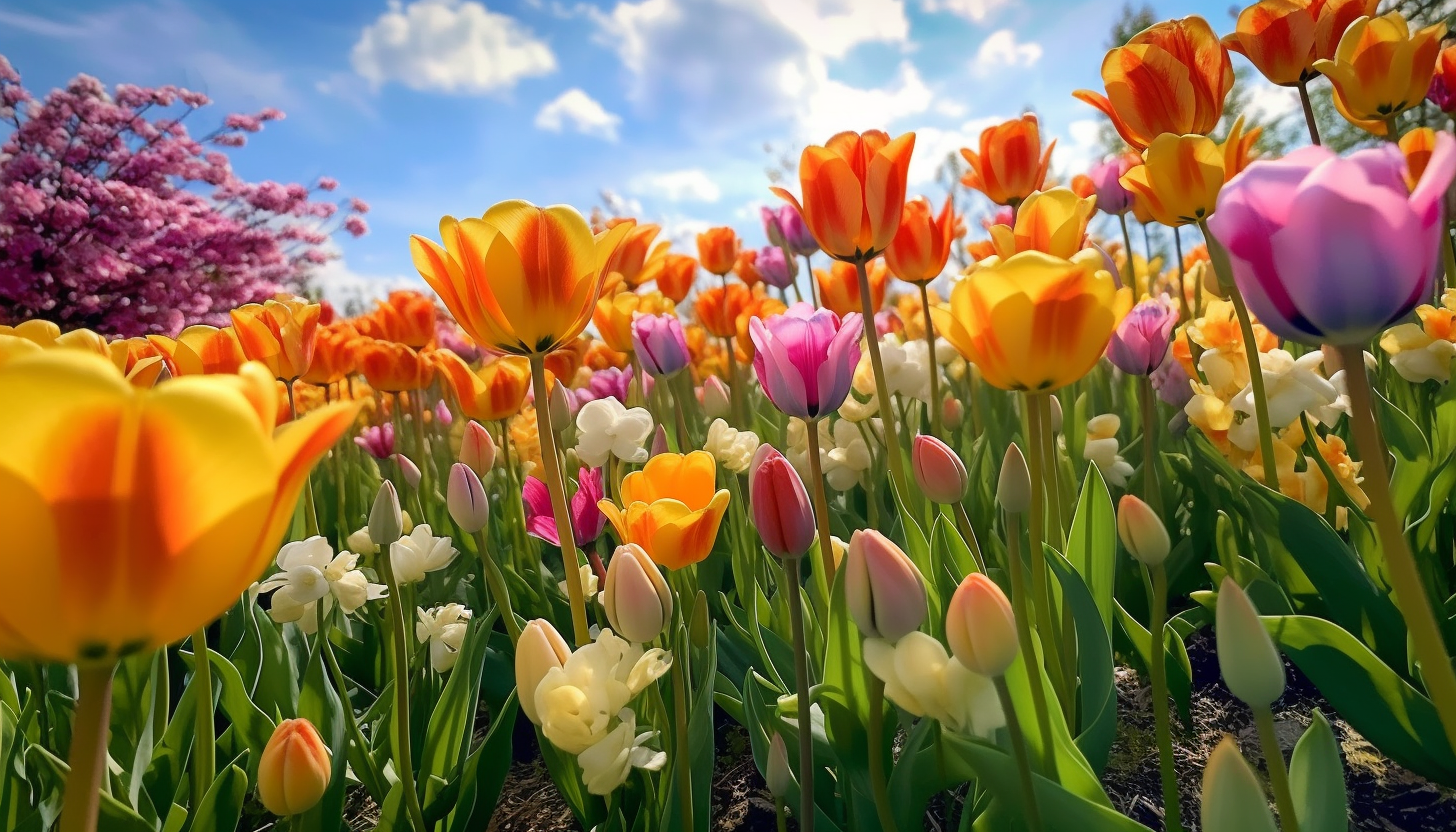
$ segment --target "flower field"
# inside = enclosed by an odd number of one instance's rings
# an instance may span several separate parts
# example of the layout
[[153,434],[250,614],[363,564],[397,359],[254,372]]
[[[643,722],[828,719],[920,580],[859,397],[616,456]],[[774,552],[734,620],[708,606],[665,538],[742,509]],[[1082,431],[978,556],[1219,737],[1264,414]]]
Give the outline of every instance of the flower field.
[[[751,241],[715,226],[678,252],[650,222],[510,198],[403,239],[423,284],[346,315],[288,276],[326,261],[332,233],[364,234],[364,202],[318,202],[337,186],[243,182],[207,144],[233,148],[282,113],[232,117],[203,140],[148,111],[208,103],[185,89],[104,88],[88,78],[36,101],[0,56],[0,403],[0,827],[28,832],[482,831],[499,828],[502,796],[526,764],[541,768],[579,829],[620,832],[725,829],[713,795],[726,755],[751,758],[778,830],[1346,832],[1363,813],[1348,785],[1350,737],[1422,788],[1456,801],[1456,398],[1456,198],[1456,45],[1369,0],[1260,0],[1222,37],[1200,16],[1157,22],[1106,53],[1100,89],[1077,91],[1128,148],[1059,183],[1037,116],[987,127],[946,194],[907,194],[916,133],[843,132],[805,148]],[[1236,65],[1300,93],[1307,139],[1280,156],[1260,149],[1262,128],[1232,109]],[[1127,678],[1153,728],[1142,753],[1159,774],[1140,814],[1109,796],[1129,741]],[[1214,662],[1235,730],[1196,755],[1197,786],[1187,786],[1202,658]],[[1309,89],[1325,84],[1355,148],[1331,150]],[[968,199],[994,214],[977,228],[958,207]],[[1299,732],[1274,718],[1299,702]],[[1149,227],[1173,252],[1153,253]]]

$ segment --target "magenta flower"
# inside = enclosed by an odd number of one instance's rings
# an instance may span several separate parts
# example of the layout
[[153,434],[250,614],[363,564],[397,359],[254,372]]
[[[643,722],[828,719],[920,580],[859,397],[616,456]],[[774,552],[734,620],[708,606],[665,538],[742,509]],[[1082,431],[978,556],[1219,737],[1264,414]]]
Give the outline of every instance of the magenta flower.
[[859,360],[863,318],[857,312],[846,315],[842,320],[832,311],[801,302],[767,321],[756,317],[749,321],[749,332],[755,346],[754,368],[763,390],[773,404],[785,414],[802,418],[817,418],[838,409],[849,392],[854,371]]
[[382,425],[366,427],[354,438],[354,442],[374,458],[380,460],[388,458],[395,453],[395,439],[393,423],[386,423]]
[[796,208],[792,205],[783,205],[777,209],[766,207],[760,208],[767,238],[777,246],[783,246],[797,256],[810,256],[819,250],[818,244]]
[[755,264],[764,282],[779,289],[784,289],[791,285],[797,275],[797,266],[780,245],[770,245],[762,248],[758,251]]
[[1132,207],[1133,199],[1131,192],[1122,186],[1120,179],[1133,165],[1134,157],[1124,154],[1119,155],[1092,167],[1088,173],[1096,191],[1096,207],[1102,212],[1114,215],[1123,214]]
[[1163,295],[1142,301],[1133,308],[1118,326],[1108,344],[1106,355],[1116,367],[1131,375],[1145,376],[1151,374],[1162,364],[1167,353],[1172,332],[1178,320],[1178,312],[1169,298]]
[[1392,144],[1358,151],[1343,158],[1323,146],[1305,147],[1280,160],[1255,162],[1223,188],[1209,226],[1215,237],[1228,251],[1235,282],[1253,313],[1276,335],[1305,343],[1359,344],[1367,341],[1433,294],[1445,232],[1443,197],[1456,173],[1456,139],[1440,132],[1426,169],[1412,192],[1405,184],[1406,165],[1400,149]]
[[[577,490],[569,502],[569,514],[574,541],[578,547],[583,548],[595,541],[601,534],[607,521],[598,507],[598,501],[604,498],[602,470],[598,468],[580,468]],[[525,509],[528,534],[558,547],[560,541],[547,487],[540,479],[530,475],[524,482],[522,498]]]
[[[632,378],[632,371],[609,367],[594,373],[586,387],[577,389],[574,398],[573,414],[583,405],[591,401],[611,397],[626,405]],[[652,376],[646,376],[643,391],[644,397],[650,394],[653,388]]]
[[635,353],[646,371],[653,376],[671,376],[685,368],[690,362],[691,358],[680,321],[674,315],[650,315],[634,312],[632,327],[632,336]]

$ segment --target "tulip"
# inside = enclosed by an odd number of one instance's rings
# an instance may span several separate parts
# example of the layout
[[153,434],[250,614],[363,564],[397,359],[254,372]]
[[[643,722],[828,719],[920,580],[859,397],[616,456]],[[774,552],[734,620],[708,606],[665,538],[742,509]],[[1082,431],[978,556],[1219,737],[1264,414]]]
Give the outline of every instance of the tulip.
[[1222,676],[1226,685],[1235,697],[1254,708],[1266,708],[1283,694],[1286,683],[1283,661],[1259,618],[1259,613],[1243,589],[1230,577],[1225,577],[1218,590],[1215,624],[1217,653]]
[[753,293],[746,285],[734,283],[704,289],[699,292],[694,304],[694,310],[700,322],[709,333],[720,338],[733,338],[736,334],[737,319],[752,302],[754,298]]
[[1333,58],[1315,61],[1314,68],[1329,78],[1334,91],[1334,102],[1338,111],[1349,120],[1379,135],[1385,135],[1397,114],[1421,103],[1429,90],[1446,27],[1444,23],[1437,23],[1412,34],[1404,17],[1397,11],[1378,17],[1361,17],[1352,22],[1341,37]]
[[907,634],[919,629],[928,612],[928,598],[923,576],[914,563],[895,543],[876,530],[856,530],[851,537],[846,555],[844,581],[846,604],[851,617],[865,638],[881,638],[893,643]]
[[760,209],[767,237],[774,246],[786,249],[792,254],[803,257],[809,256],[819,251],[819,245],[807,226],[799,210],[793,205],[784,205],[777,208],[764,207]]
[[[302,378],[306,383],[324,386],[337,383],[356,372],[359,355],[359,348],[363,342],[357,329],[349,323],[340,322],[332,325],[319,328],[312,362]],[[221,357],[222,361],[213,365],[219,369],[203,371],[226,372],[222,368],[230,362],[226,340],[220,337],[212,337],[202,349],[207,351],[214,360]],[[189,331],[184,331],[181,337],[186,338]],[[218,332],[231,332],[231,330],[219,330]],[[205,359],[202,366],[208,366]]]
[[947,396],[944,400],[942,406],[942,420],[945,427],[952,431],[959,430],[964,422],[965,408],[961,401],[951,396]]
[[[579,468],[577,490],[570,500],[568,507],[574,541],[577,546],[584,547],[598,539],[607,521],[598,507],[604,493],[602,470],[598,468]],[[561,545],[547,487],[540,479],[532,476],[525,479],[522,497],[525,510],[527,532],[532,536],[556,546]]]
[[775,800],[782,802],[786,799],[793,784],[792,770],[788,759],[786,746],[782,734],[776,732],[771,735],[767,769],[765,773],[765,783]]
[[359,352],[359,369],[364,375],[370,386],[380,391],[395,392],[420,390],[428,387],[434,377],[435,366],[432,357],[435,353],[422,353],[410,348],[393,342],[374,340],[364,345]]
[[[232,327],[219,328],[202,325],[186,327],[178,336],[173,357],[178,375],[219,374],[235,374],[246,359],[236,333]],[[318,364],[320,347],[327,336],[353,329],[344,324],[341,328],[326,328],[319,333],[313,364]],[[311,365],[309,373],[304,375],[304,380],[315,384],[308,378],[314,372]],[[339,373],[339,379],[348,374],[347,369]],[[352,356],[347,363],[352,363]]]
[[633,348],[643,368],[654,377],[666,377],[674,375],[689,365],[691,358],[681,323],[677,317],[671,314],[651,315],[638,313],[634,318],[631,327]]
[[1232,736],[1225,735],[1208,758],[1203,774],[1200,820],[1203,832],[1277,832],[1278,828],[1270,811],[1262,783],[1242,755]]
[[996,499],[1003,511],[1012,514],[1020,514],[1028,510],[1031,500],[1031,489],[1030,474],[1025,458],[1017,444],[1013,443],[1008,445],[998,477]]
[[497,453],[497,447],[489,432],[479,423],[473,420],[466,424],[462,438],[458,461],[468,466],[480,478],[485,477],[493,467]]
[[258,798],[268,811],[280,817],[302,814],[315,806],[326,792],[332,777],[331,755],[314,725],[307,718],[284,719],[278,723],[265,747],[258,764]]
[[368,517],[369,538],[375,546],[382,547],[391,545],[401,537],[403,522],[398,495],[393,483],[385,479],[380,485]]
[[1019,649],[1015,618],[1009,601],[998,585],[983,573],[973,573],[966,576],[954,593],[947,608],[946,637],[955,658],[968,669],[983,676],[998,677],[1005,674],[1017,657]]
[[440,226],[443,246],[416,234],[411,239],[411,252],[416,268],[465,331],[481,346],[512,355],[544,355],[569,343],[586,329],[606,275],[615,262],[617,251],[635,223],[624,221],[594,237],[585,219],[569,206],[540,207],[515,199],[488,208],[482,219],[443,217]]
[[395,438],[394,427],[392,423],[386,423],[382,425],[365,427],[358,436],[354,437],[354,443],[376,460],[381,460],[394,456]]
[[494,358],[473,371],[459,358],[452,353],[438,352],[440,370],[453,389],[462,413],[470,419],[487,422],[499,422],[519,413],[531,384],[530,369],[526,359],[513,356]]
[[758,269],[757,260],[759,251],[755,249],[742,249],[737,253],[732,272],[738,276],[747,286],[752,287],[764,281]]
[[882,252],[891,243],[898,228],[904,201],[909,164],[915,141],[915,133],[906,133],[892,140],[886,133],[877,130],[864,133],[844,132],[835,135],[823,146],[806,146],[801,156],[799,168],[803,202],[778,186],[771,189],[800,213],[820,247],[833,258],[844,260],[867,260]]
[[1167,354],[1173,330],[1178,323],[1178,311],[1166,295],[1138,303],[1118,325],[1107,347],[1107,356],[1114,365],[1128,375],[1149,376],[1162,364]]
[[[827,269],[814,269],[814,275],[823,307],[841,316],[860,313],[863,307],[858,278],[857,268],[852,262],[836,261]],[[870,290],[870,308],[878,310],[884,303],[890,273],[883,261],[874,261],[865,266]]]
[[1310,80],[1315,74],[1311,67],[1316,39],[1316,20],[1307,0],[1303,3],[1290,0],[1261,0],[1243,9],[1238,17],[1235,31],[1221,40],[1229,50],[1245,56],[1271,83],[1282,86],[1296,86]]
[[562,667],[571,654],[571,650],[559,632],[545,619],[533,619],[523,628],[515,649],[515,678],[519,704],[522,711],[533,724],[540,725],[541,719],[537,708],[535,693],[541,682],[550,670]]
[[1132,494],[1121,496],[1118,507],[1117,526],[1119,537],[1130,554],[1141,563],[1150,567],[1160,566],[1167,558],[1171,545],[1168,533],[1162,521],[1147,503]]
[[754,359],[754,369],[765,394],[778,409],[788,415],[805,419],[816,418],[837,410],[848,394],[860,353],[861,322],[859,313],[850,313],[842,319],[833,312],[798,302],[786,312],[767,321],[757,318],[750,320],[750,334],[757,349]]
[[1161,22],[1135,35],[1126,45],[1108,51],[1101,70],[1107,96],[1088,90],[1077,90],[1073,96],[1106,113],[1122,138],[1139,151],[1147,149],[1158,136],[1166,133],[1207,135],[1215,129],[1221,117],[1225,99],[1235,79],[1228,53],[1206,21],[1199,16]]
[[964,148],[960,151],[970,168],[961,180],[962,185],[982,192],[997,205],[1016,206],[1033,193],[1042,189],[1049,169],[1050,157],[1056,141],[1051,142],[1042,150],[1037,116],[1029,114],[983,130],[979,140],[980,153]]
[[418,620],[415,627],[416,640],[421,644],[428,645],[431,668],[441,674],[449,672],[457,663],[462,645],[469,630],[469,622],[473,616],[473,612],[457,602],[430,609],[417,609]]
[[1305,147],[1280,160],[1256,162],[1224,188],[1209,228],[1228,253],[1234,280],[1253,314],[1275,334],[1305,343],[1363,344],[1432,295],[1439,272],[1438,246],[1446,244],[1442,199],[1456,174],[1456,140],[1442,133],[1415,190],[1408,190],[1402,176],[1406,166],[1398,147],[1386,146],[1358,151],[1343,159],[1324,147]]
[[[611,266],[611,273],[622,280],[627,286],[634,289],[645,281],[644,270],[651,256],[660,249],[664,250],[669,243],[663,242],[658,244],[658,248],[653,248],[653,242],[661,230],[661,226],[651,223],[634,224],[621,244]],[[614,225],[635,221],[616,218],[608,223]]]
[[716,376],[710,376],[703,382],[702,391],[702,403],[706,417],[712,419],[727,417],[731,410],[731,394],[727,385]]
[[1121,154],[1106,160],[1092,168],[1089,175],[1095,187],[1097,209],[1111,215],[1122,215],[1132,208],[1133,196],[1121,183],[1121,177],[1134,167],[1143,162],[1138,154],[1129,152]]
[[932,217],[930,202],[923,197],[905,202],[899,229],[884,256],[888,268],[897,277],[907,282],[919,284],[933,280],[945,270],[954,240],[958,237],[959,218],[954,212],[952,199],[948,196],[938,216]]
[[613,350],[623,353],[633,352],[632,322],[638,314],[652,314],[672,312],[676,305],[658,292],[639,294],[632,292],[620,292],[603,298],[597,302],[593,317],[593,321],[602,341]]
[[1380,0],[1309,0],[1308,5],[1316,20],[1316,31],[1311,63],[1318,59],[1333,59],[1343,35],[1359,17],[1375,17]]
[[715,489],[716,465],[712,455],[701,450],[685,454],[668,453],[652,457],[641,470],[627,474],[620,487],[621,508],[604,498],[598,502],[599,508],[613,526],[621,542],[638,544],[658,564],[676,569],[701,561],[710,553],[729,500],[729,491]]
[[422,474],[418,466],[406,456],[397,452],[389,457],[399,467],[402,478],[410,488],[418,490]]
[[1398,144],[1406,163],[1406,169],[1404,179],[1408,189],[1414,190],[1422,177],[1436,149],[1437,139],[1436,131],[1428,127],[1419,127],[1410,130],[1401,137]]
[[1014,228],[1004,225],[993,225],[990,230],[996,254],[1005,259],[1023,251],[1038,251],[1065,259],[1070,258],[1084,248],[1087,226],[1096,209],[1094,197],[1081,198],[1067,188],[1055,188],[1048,191],[1034,193],[1024,201],[1017,213]]
[[998,388],[1031,392],[1051,392],[1082,377],[1098,362],[1131,297],[1128,289],[1117,289],[1100,253],[1089,248],[1066,260],[1036,251],[1025,252],[981,268],[954,286],[950,306],[931,309],[939,332],[978,368],[983,378]]
[[689,294],[697,274],[698,262],[690,256],[666,251],[662,257],[650,264],[644,271],[644,275],[655,281],[659,290],[674,303],[681,303]]
[[401,290],[390,292],[387,301],[378,301],[374,312],[360,319],[365,328],[363,334],[369,337],[393,342],[418,349],[426,346],[435,339],[437,312],[434,300],[416,291]]
[[471,467],[463,463],[457,462],[452,466],[448,481],[447,492],[447,506],[451,517],[463,533],[474,534],[482,530],[489,522],[489,502],[478,475]]
[[1444,113],[1450,114],[1456,111],[1456,43],[1442,49],[1438,56],[1432,82],[1427,94],[1427,99]]
[[638,544],[625,544],[617,548],[608,565],[603,601],[608,619],[614,631],[631,642],[645,644],[657,638],[672,621],[673,596],[657,566]]
[[917,485],[931,502],[947,505],[959,503],[964,498],[969,486],[968,473],[962,460],[950,447],[936,437],[927,435],[917,435],[912,442],[912,466]]
[[0,511],[13,551],[26,553],[8,565],[15,580],[0,587],[0,657],[96,667],[179,640],[221,615],[265,568],[292,520],[296,501],[315,462],[353,425],[358,403],[333,403],[276,429],[277,395],[273,373],[258,364],[245,364],[239,374],[175,378],[153,389],[130,386],[107,359],[79,349],[21,351],[0,363],[0,396],[11,405],[0,418]]
[[233,327],[243,353],[248,360],[262,362],[277,380],[290,381],[300,378],[309,368],[313,359],[320,307],[303,299],[283,296],[260,304],[247,304],[230,311]]
[[1224,160],[1217,144],[1204,136],[1163,134],[1153,141],[1146,155],[1146,163],[1133,168],[1122,178],[1122,183],[1154,220],[1171,227],[1198,222],[1211,214],[1224,181]]
[[668,440],[666,430],[663,425],[658,424],[655,429],[652,442],[649,451],[649,458],[660,454],[669,452]]
[[749,468],[750,476],[749,500],[754,526],[769,553],[779,558],[797,558],[808,552],[815,538],[815,521],[809,495],[798,473],[783,455],[766,443],[760,445]]
[[722,277],[732,271],[738,256],[739,242],[735,231],[731,227],[720,226],[711,228],[697,235],[698,258],[704,269],[713,274]]
[[792,285],[797,275],[797,265],[793,258],[788,256],[785,249],[776,245],[770,245],[758,250],[755,260],[757,271],[764,283],[779,289],[785,289]]

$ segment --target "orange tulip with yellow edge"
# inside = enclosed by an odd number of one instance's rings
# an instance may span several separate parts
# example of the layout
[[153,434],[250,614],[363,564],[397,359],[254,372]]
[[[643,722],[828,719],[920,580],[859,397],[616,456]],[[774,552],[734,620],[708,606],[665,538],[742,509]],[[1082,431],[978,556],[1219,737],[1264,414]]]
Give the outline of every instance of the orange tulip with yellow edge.
[[700,322],[709,333],[720,338],[730,338],[735,336],[737,331],[736,321],[753,300],[753,294],[748,287],[740,283],[732,283],[725,286],[714,286],[700,291],[694,303],[694,310]]
[[1406,20],[1399,12],[1391,12],[1379,17],[1362,17],[1355,20],[1341,37],[1333,59],[1315,61],[1315,68],[1327,77],[1333,86],[1336,109],[1348,120],[1377,135],[1385,135],[1388,128],[1385,122],[1423,101],[1430,86],[1446,25],[1438,23],[1412,33]]
[[336,383],[357,371],[360,349],[367,342],[351,323],[341,322],[320,328],[313,361],[303,379],[307,383],[317,385],[328,385]]
[[1054,188],[1050,190],[1032,194],[1017,211],[1014,228],[1003,225],[993,225],[990,229],[995,253],[1004,259],[1022,251],[1039,251],[1064,259],[1069,258],[1084,247],[1087,226],[1096,210],[1096,196],[1080,197],[1068,188]]
[[[652,223],[641,223],[634,226],[623,241],[612,263],[612,271],[629,287],[634,289],[646,281],[643,271],[650,258],[660,250],[665,250],[668,243],[664,241],[654,248],[653,243],[662,227]],[[614,218],[608,222],[608,228],[626,222],[635,222],[624,218]]]
[[659,292],[640,294],[633,292],[619,292],[598,300],[593,316],[593,322],[601,339],[612,349],[626,354],[633,351],[631,326],[634,313],[659,314],[673,311],[676,306]]
[[387,300],[377,302],[375,311],[358,319],[361,334],[375,339],[391,341],[415,348],[422,348],[434,341],[437,311],[434,301],[420,292],[405,290],[398,290],[390,293]]
[[1086,174],[1077,174],[1072,179],[1069,187],[1077,196],[1081,197],[1096,196],[1096,186],[1094,181]]
[[[829,269],[814,269],[814,276],[818,286],[821,305],[842,317],[851,313],[862,313],[861,297],[856,266],[852,262],[836,261],[831,263]],[[866,270],[870,291],[870,309],[879,310],[883,305],[890,275],[883,260],[875,260],[867,264]]]
[[693,257],[678,253],[665,251],[659,256],[655,256],[643,270],[644,283],[655,279],[659,292],[676,303],[681,303],[690,292],[697,276],[698,264]]
[[570,386],[585,362],[587,354],[596,341],[584,333],[546,356],[543,362],[547,373]]
[[373,340],[360,345],[358,355],[358,368],[372,388],[386,392],[397,392],[424,389],[434,378],[434,352],[421,352],[390,341]]
[[1308,6],[1316,22],[1315,42],[1313,48],[1311,67],[1313,60],[1334,58],[1343,34],[1355,20],[1361,17],[1374,17],[1377,13],[1379,0],[1308,0]]
[[319,305],[299,298],[285,296],[257,304],[248,304],[231,311],[234,332],[247,359],[260,362],[272,372],[275,378],[286,382],[296,380],[307,371],[312,361],[321,309]]
[[900,279],[917,285],[932,281],[943,272],[949,260],[953,243],[964,231],[955,212],[951,198],[947,197],[939,214],[934,216],[929,199],[921,197],[905,202],[899,229],[884,255],[886,264],[891,272]]
[[757,287],[749,304],[737,318],[735,340],[737,351],[745,362],[752,361],[757,351],[749,333],[749,322],[754,318],[766,319],[787,312],[787,305],[779,298],[768,295],[761,287]]
[[598,504],[622,542],[640,545],[655,563],[675,570],[702,561],[711,551],[729,502],[729,491],[715,490],[716,466],[713,455],[701,450],[686,454],[664,453],[652,457],[641,470],[630,473],[623,479],[620,490],[623,508],[605,499]]
[[515,356],[505,356],[492,360],[473,370],[461,359],[452,353],[442,352],[439,356],[440,370],[454,390],[461,410],[468,418],[481,422],[492,422],[504,420],[520,412],[531,383],[530,367],[526,359]]
[[172,377],[178,375],[171,356],[174,343],[162,336],[152,336],[152,338],[139,337],[115,340],[110,343],[111,359],[114,365],[131,384],[142,387],[150,387],[163,377],[163,372]]
[[950,303],[931,309],[937,331],[975,364],[986,381],[1002,389],[1035,392],[1054,391],[1083,377],[1100,359],[1115,328],[1131,306],[1131,291],[1117,288],[1100,251],[1085,249],[1068,260],[1032,250],[984,266],[958,282],[952,290]]
[[0,521],[7,530],[7,546],[25,555],[7,560],[9,580],[0,585],[0,655],[7,659],[102,665],[177,641],[223,614],[267,567],[293,517],[295,503],[311,467],[354,422],[356,404],[331,405],[275,431],[276,383],[270,371],[251,363],[237,375],[185,376],[148,389],[130,386],[106,359],[77,350],[42,350],[0,364],[0,397],[11,404],[0,416]]
[[1055,140],[1042,149],[1037,116],[1028,113],[1019,118],[984,129],[979,138],[979,153],[964,147],[960,152],[970,169],[961,179],[963,185],[982,192],[996,204],[1017,206],[1034,192],[1041,190],[1045,183]]
[[1226,50],[1205,19],[1196,16],[1157,23],[1107,53],[1101,71],[1107,95],[1088,90],[1077,90],[1073,96],[1099,109],[1111,119],[1120,136],[1137,150],[1147,149],[1161,133],[1206,135],[1215,129],[1223,113],[1224,101],[1234,82],[1234,72]]
[[[228,374],[237,372],[246,359],[234,330],[230,327],[219,328],[205,325],[194,325],[183,330],[172,345],[171,355],[176,373],[183,375]],[[314,351],[317,357],[317,343]]]
[[915,133],[906,133],[892,140],[884,131],[873,130],[865,133],[843,132],[835,135],[823,147],[810,145],[802,151],[799,169],[803,203],[783,188],[772,187],[773,192],[796,207],[821,249],[837,260],[869,260],[890,245],[898,228],[905,198],[909,164],[915,141]]
[[700,261],[704,269],[721,277],[732,271],[738,256],[739,242],[735,231],[730,227],[720,226],[710,228],[699,234],[696,238]]
[[1282,86],[1295,86],[1308,81],[1317,74],[1312,67],[1316,37],[1316,18],[1308,3],[1295,0],[1261,0],[1242,10],[1237,19],[1235,31],[1221,40],[1230,51],[1243,55],[1271,83]]
[[411,239],[411,253],[417,269],[466,333],[479,345],[500,352],[525,356],[547,354],[577,337],[588,325],[607,272],[617,260],[617,251],[635,224],[626,220],[594,236],[585,219],[571,206],[539,207],[518,199],[492,205],[480,219],[444,217],[439,225],[443,246],[416,234]]

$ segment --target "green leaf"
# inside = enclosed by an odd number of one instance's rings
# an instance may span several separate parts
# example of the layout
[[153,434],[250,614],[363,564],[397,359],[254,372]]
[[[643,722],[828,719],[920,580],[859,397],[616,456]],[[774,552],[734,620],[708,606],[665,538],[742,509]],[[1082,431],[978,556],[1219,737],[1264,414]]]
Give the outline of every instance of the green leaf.
[[[1170,626],[1165,629],[1165,641],[1163,655],[1169,692],[1178,707],[1180,717],[1186,726],[1191,724],[1191,666],[1182,637],[1176,629]],[[1148,671],[1153,660],[1153,638],[1151,633],[1118,603],[1117,610],[1122,631],[1132,646],[1143,671]]]
[[1338,745],[1328,722],[1320,711],[1314,710],[1310,725],[1294,748],[1289,771],[1289,781],[1301,832],[1349,832],[1348,805],[1343,768]]
[[312,652],[303,677],[303,686],[299,696],[298,716],[312,722],[329,748],[332,756],[332,766],[330,783],[320,802],[307,812],[295,818],[293,832],[338,832],[341,828],[346,783],[347,749],[348,739],[340,700],[327,678],[320,649],[317,645]]
[[208,650],[215,676],[221,683],[220,705],[235,729],[241,736],[250,753],[251,768],[254,772],[275,727],[273,720],[252,701],[246,690],[239,672],[231,662],[216,651]]
[[191,828],[200,832],[231,832],[235,830],[240,819],[248,788],[248,773],[234,762],[220,772],[193,813]]
[[488,826],[511,765],[513,730],[519,710],[515,692],[508,697],[503,708],[496,714],[483,743],[467,759],[462,773],[459,797],[448,820],[448,832],[475,832]]
[[1104,481],[1096,465],[1088,467],[1067,542],[1066,558],[1081,577],[1095,604],[1105,631],[1110,632],[1114,615],[1113,591],[1116,583],[1117,563],[1117,542],[1116,519],[1111,498]]
[[[472,737],[489,632],[496,616],[472,622],[461,646],[456,662],[430,717],[419,767],[420,777],[426,780],[423,800],[428,809],[438,793],[434,777],[446,782],[456,780],[460,763],[468,753]],[[442,818],[449,810],[449,805],[425,812],[427,822]]]
[[1048,548],[1046,552],[1049,565],[1060,584],[1063,597],[1072,613],[1078,651],[1080,729],[1075,741],[1095,773],[1105,768],[1116,731],[1116,693],[1113,672],[1113,655],[1109,631],[1101,624],[1100,611],[1082,578],[1068,561]]
[[1430,448],[1420,429],[1411,418],[1377,391],[1373,391],[1375,407],[1382,434],[1396,458],[1394,469],[1391,473],[1391,496],[1398,517],[1406,518],[1416,501],[1432,467]]
[[[750,671],[744,682],[743,688],[746,723],[755,764],[760,772],[767,772],[772,733],[782,733],[790,765],[791,780],[788,793],[782,799],[793,809],[798,809],[800,802],[797,737],[777,718],[774,708],[764,699],[764,691],[771,689],[766,680]],[[818,760],[821,765],[815,779],[815,829],[824,832],[839,832],[840,827],[824,810],[825,794],[832,805],[835,790],[831,781],[826,790],[822,764],[827,760]]]

